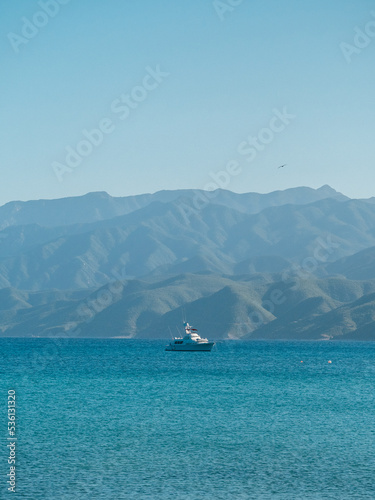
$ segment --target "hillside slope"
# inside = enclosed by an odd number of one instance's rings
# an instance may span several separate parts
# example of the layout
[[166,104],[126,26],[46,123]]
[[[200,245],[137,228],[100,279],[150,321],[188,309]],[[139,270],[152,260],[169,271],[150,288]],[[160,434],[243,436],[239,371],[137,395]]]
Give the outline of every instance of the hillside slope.
[[7,237],[1,239],[0,260],[0,287],[12,287],[28,290],[97,288],[117,276],[139,278],[154,275],[158,276],[178,274],[182,272],[210,272],[222,274],[249,273],[256,271],[273,272],[287,268],[292,262],[300,264],[313,259],[315,268],[322,263],[334,261],[375,245],[375,205],[357,200],[341,201],[326,199],[306,205],[288,205],[268,208],[257,214],[250,215],[228,207],[212,204],[193,214],[187,223],[180,207],[186,200],[182,198],[169,203],[155,202],[129,214],[94,223],[48,228],[33,225],[11,227],[1,232]]
[[258,274],[252,276],[232,277],[198,274],[185,274],[153,282],[134,280],[113,283],[92,292],[61,292],[55,291],[33,292],[21,292],[10,289],[1,290],[0,324],[3,336],[50,336],[97,337],[166,338],[176,334],[185,318],[197,326],[206,336],[216,339],[301,339],[356,338],[356,331],[368,327],[375,322],[375,281],[353,281],[338,277],[319,279],[311,277],[296,284],[279,281],[280,275]]

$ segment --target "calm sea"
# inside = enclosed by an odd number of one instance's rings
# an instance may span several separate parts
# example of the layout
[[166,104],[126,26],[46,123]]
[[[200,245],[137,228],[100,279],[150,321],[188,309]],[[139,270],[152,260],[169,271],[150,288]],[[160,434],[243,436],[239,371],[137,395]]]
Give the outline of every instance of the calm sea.
[[[1,426],[2,444],[0,456],[1,498],[48,499],[286,499],[375,499],[375,343],[247,342],[219,342],[211,353],[164,352],[164,341],[100,340],[85,340],[1,339]],[[7,405],[9,390],[16,390],[16,494],[7,491],[9,444]]]

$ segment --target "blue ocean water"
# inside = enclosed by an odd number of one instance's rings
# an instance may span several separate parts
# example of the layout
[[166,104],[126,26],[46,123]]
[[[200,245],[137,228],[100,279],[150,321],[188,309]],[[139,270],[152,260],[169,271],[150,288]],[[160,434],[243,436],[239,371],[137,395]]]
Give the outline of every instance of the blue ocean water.
[[[56,341],[48,339],[0,339],[1,354],[0,365],[3,446],[0,455],[1,498],[50,499],[349,499],[375,499],[375,344],[345,342],[219,342],[211,353],[193,352],[164,352],[164,341],[71,339]],[[7,492],[8,455],[7,410],[8,390],[16,390],[16,494]]]

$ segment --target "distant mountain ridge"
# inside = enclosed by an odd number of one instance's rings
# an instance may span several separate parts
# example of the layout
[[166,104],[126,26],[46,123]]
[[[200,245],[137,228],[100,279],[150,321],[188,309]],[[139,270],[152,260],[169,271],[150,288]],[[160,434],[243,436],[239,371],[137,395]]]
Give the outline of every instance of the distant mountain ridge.
[[[210,204],[191,215],[187,222],[181,210],[181,203],[186,203],[185,197],[167,203],[155,202],[128,214],[96,222],[49,228],[43,228],[38,225],[14,226],[3,230],[0,248],[0,286],[18,288],[27,290],[96,288],[103,285],[113,278],[113,273],[121,272],[124,277],[140,278],[150,275],[172,275],[187,272],[210,272],[218,274],[250,273],[255,271],[274,272],[290,266],[294,262],[308,259],[317,252],[330,262],[375,245],[375,205],[358,200],[339,201],[329,198],[302,205],[291,204],[269,207],[257,214],[249,214],[221,205]],[[333,248],[327,252],[324,248],[328,241],[332,241]]]
[[72,336],[167,338],[174,327],[186,316],[210,337],[220,339],[346,339],[375,340],[375,205],[373,200],[351,200],[327,186],[318,189],[298,188],[261,195],[256,193],[237,194],[222,190],[211,193],[195,190],[164,191],[131,197],[114,198],[104,193],[91,193],[82,197],[9,204],[0,207],[0,286],[0,331],[3,336]]
[[341,258],[334,262],[327,265],[325,270],[330,274],[343,274],[347,279],[364,280],[375,279],[375,247],[371,247],[349,256]]
[[145,194],[122,197],[113,197],[105,192],[94,192],[81,196],[51,200],[42,200],[22,202],[18,201],[10,202],[0,207],[0,231],[7,227],[17,225],[37,224],[46,227],[51,227],[87,223],[110,219],[133,212],[156,201],[164,203],[172,202],[181,197],[185,198],[193,205],[195,199],[197,206],[201,205],[202,200],[211,201],[217,205],[223,205],[247,213],[256,213],[268,207],[282,205],[287,203],[296,204],[304,204],[326,198],[334,198],[342,201],[349,199],[327,185],[315,190],[307,187],[294,188],[265,194],[251,193],[239,194],[220,189],[208,195],[205,191],[188,189],[183,190],[161,191],[151,194]]

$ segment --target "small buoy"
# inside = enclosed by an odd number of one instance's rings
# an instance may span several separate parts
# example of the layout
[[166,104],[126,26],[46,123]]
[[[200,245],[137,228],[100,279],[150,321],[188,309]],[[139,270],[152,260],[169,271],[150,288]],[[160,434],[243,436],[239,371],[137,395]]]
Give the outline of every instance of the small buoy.
[[300,362],[303,363],[302,359]]
[[330,360],[327,362],[330,364],[333,362]]

